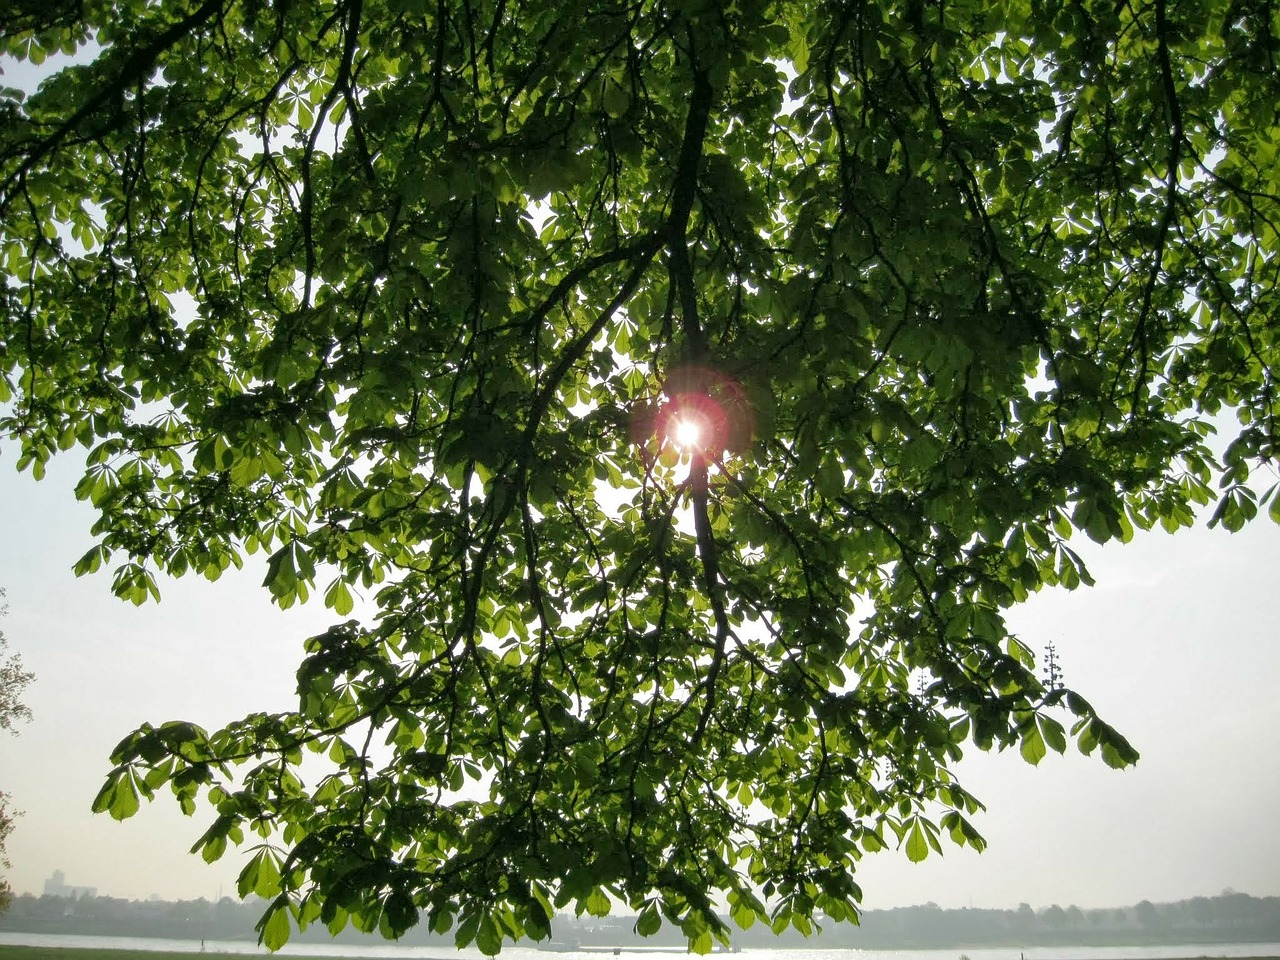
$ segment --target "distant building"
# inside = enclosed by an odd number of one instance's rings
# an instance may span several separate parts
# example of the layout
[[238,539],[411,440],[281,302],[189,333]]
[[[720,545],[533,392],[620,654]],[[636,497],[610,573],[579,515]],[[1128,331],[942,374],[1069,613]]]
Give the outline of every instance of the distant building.
[[88,898],[97,898],[97,887],[67,885],[65,881],[65,873],[61,870],[55,870],[50,878],[44,882],[44,895],[75,899]]

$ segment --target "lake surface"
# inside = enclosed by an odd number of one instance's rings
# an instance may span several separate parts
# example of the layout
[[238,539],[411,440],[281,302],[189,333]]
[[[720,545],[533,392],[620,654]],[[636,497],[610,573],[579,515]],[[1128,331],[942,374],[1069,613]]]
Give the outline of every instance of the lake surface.
[[[777,956],[785,960],[958,960],[962,954],[970,960],[1167,960],[1171,958],[1231,958],[1280,957],[1280,943],[1234,943],[1154,946],[994,948],[961,948],[926,950],[786,949],[747,948],[735,955],[743,960],[765,960]],[[0,932],[0,946],[9,945],[160,951],[219,954],[266,955],[267,951],[251,941],[189,940]],[[488,960],[477,949],[451,950],[440,947],[421,946],[407,947],[389,943],[368,945],[288,943],[278,954],[284,956],[329,956],[387,958],[402,960]],[[578,960],[615,960],[612,951],[580,950],[565,954],[520,947],[505,947],[499,957],[505,960],[551,960],[560,955]],[[694,956],[682,950],[647,949],[622,952],[622,960],[669,960]]]

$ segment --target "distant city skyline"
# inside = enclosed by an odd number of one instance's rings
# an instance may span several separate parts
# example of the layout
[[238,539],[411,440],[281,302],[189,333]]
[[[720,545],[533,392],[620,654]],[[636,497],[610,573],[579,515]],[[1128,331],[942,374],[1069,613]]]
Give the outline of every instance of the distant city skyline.
[[44,882],[44,895],[66,897],[77,899],[82,898],[92,898],[98,896],[97,887],[93,886],[81,886],[69,885],[65,882],[66,876],[64,871],[56,868],[50,878]]

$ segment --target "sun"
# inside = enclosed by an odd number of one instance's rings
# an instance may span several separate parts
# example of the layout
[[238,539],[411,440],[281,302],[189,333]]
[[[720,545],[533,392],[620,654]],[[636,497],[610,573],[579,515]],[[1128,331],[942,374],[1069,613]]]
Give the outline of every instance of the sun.
[[750,408],[740,388],[711,371],[702,370],[686,371],[672,375],[661,396],[645,408],[645,415],[634,418],[632,428],[635,442],[646,444],[652,439],[658,440],[652,451],[674,463],[692,458],[693,463],[719,464],[729,449],[742,450],[752,435]]
[[699,449],[704,440],[704,426],[697,416],[684,415],[678,418],[671,432],[671,438],[676,445],[687,450]]

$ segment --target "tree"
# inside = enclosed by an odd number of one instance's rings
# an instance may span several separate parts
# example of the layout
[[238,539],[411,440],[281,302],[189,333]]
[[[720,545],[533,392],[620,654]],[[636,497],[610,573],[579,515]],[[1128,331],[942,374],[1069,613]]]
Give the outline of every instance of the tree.
[[1145,929],[1153,929],[1163,924],[1163,919],[1158,908],[1148,900],[1143,900],[1134,907],[1134,914],[1139,924]]
[[89,451],[79,495],[101,513],[79,573],[114,566],[114,592],[136,604],[158,596],[157,572],[218,577],[252,552],[267,556],[265,587],[282,607],[318,594],[343,619],[362,590],[372,612],[305,641],[296,711],[253,715],[212,732],[182,721],[144,727],[122,740],[96,808],[124,818],[165,787],[190,814],[204,798],[217,815],[195,847],[209,860],[251,843],[240,889],[273,898],[261,931],[277,947],[295,922],[400,932],[420,918],[492,954],[506,938],[547,936],[556,908],[599,914],[625,903],[643,934],[675,922],[700,952],[728,935],[716,911],[808,931],[813,915],[855,916],[858,858],[888,845],[920,860],[947,839],[981,848],[973,798],[948,770],[965,748],[1017,747],[1032,764],[1072,740],[1117,768],[1137,755],[1076,690],[1047,686],[1001,612],[1044,587],[1092,583],[1070,539],[1128,540],[1137,528],[1190,526],[1200,505],[1230,531],[1280,500],[1259,468],[1276,460],[1278,25],[1262,0],[689,2],[321,0],[294,3],[101,0],[4,13],[1,52],[32,63],[76,50],[93,61],[54,70],[31,97],[6,91],[0,146],[0,232],[5,268],[3,431],[35,476],[58,449]]
[[[0,630],[0,731],[7,731],[14,735],[17,735],[16,724],[31,719],[31,710],[20,700],[25,687],[35,678],[31,672],[24,670],[21,656],[17,653],[6,655],[8,640]],[[5,591],[0,587],[0,617],[7,613],[7,606],[4,602]]]
[[[8,870],[11,866],[5,848],[8,838],[14,827],[14,819],[18,814],[9,810],[8,805],[8,797],[0,791],[0,868]],[[0,877],[0,912],[7,910],[12,900],[12,890],[6,878]]]
[[[6,637],[0,631],[0,730],[6,730],[16,735],[15,724],[20,721],[29,720],[31,716],[30,710],[20,699],[22,692],[35,676],[23,668],[21,658],[18,654],[4,655],[8,645]],[[14,827],[14,821],[21,813],[9,809],[9,797],[0,790],[0,869],[9,869],[11,865],[6,853],[6,843]],[[6,879],[0,876],[0,913],[6,909],[11,901],[12,891]],[[5,591],[0,587],[0,617],[8,610],[4,603]]]
[[1015,929],[1022,931],[1028,931],[1032,929],[1036,926],[1037,920],[1034,909],[1027,902],[1020,902],[1012,918],[1012,923]]

